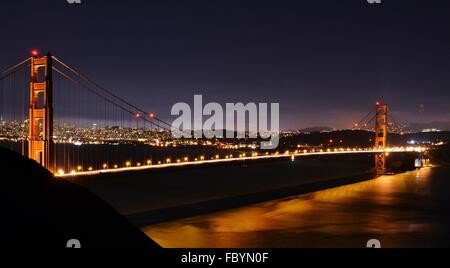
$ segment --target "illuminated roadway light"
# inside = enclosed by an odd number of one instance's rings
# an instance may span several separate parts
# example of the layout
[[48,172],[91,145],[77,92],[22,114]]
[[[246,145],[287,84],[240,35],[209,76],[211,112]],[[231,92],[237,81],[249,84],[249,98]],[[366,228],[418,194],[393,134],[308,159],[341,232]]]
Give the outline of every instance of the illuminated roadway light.
[[127,161],[129,162],[126,162],[126,167],[131,167],[131,162]]
[[57,174],[60,176],[65,175],[65,174],[64,170],[60,169],[57,171]]

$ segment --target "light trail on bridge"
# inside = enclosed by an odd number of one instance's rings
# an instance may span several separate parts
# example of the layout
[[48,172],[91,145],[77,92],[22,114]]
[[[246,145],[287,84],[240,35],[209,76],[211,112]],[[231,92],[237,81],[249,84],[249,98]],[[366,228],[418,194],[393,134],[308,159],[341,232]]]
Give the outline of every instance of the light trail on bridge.
[[54,175],[58,178],[67,178],[83,176],[92,176],[96,175],[126,172],[150,170],[155,169],[162,169],[179,167],[212,164],[245,161],[269,159],[289,158],[293,158],[305,156],[337,155],[348,154],[381,154],[400,153],[413,152],[422,153],[428,149],[424,147],[391,147],[393,148],[381,149],[372,149],[350,148],[344,149],[344,148],[313,151],[304,151],[300,152],[298,151],[290,152],[288,151],[283,154],[277,153],[261,155],[257,153],[253,153],[252,156],[247,156],[242,154],[238,157],[231,157],[221,158],[217,155],[216,159],[179,162],[172,163],[171,159],[168,163],[153,165],[136,166],[134,167],[129,166],[129,162],[127,162],[127,167],[123,167],[111,169],[106,168],[101,170],[81,171],[82,172],[73,171],[67,174],[60,170]]

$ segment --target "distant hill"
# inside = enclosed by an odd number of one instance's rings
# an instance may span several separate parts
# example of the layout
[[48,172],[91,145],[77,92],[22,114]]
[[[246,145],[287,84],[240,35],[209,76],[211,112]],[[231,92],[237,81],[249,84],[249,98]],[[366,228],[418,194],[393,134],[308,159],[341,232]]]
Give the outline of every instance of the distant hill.
[[[372,147],[374,146],[374,132],[355,130],[339,130],[341,131],[323,132],[312,132],[308,134],[304,133],[288,137],[281,140],[281,147],[294,147],[298,145],[320,146],[341,147],[353,147],[357,146]],[[432,133],[418,133],[402,135],[398,134],[388,134],[388,143],[393,146],[397,146],[406,145],[412,141],[419,143],[441,141],[450,141],[450,132],[436,132]]]
[[309,127],[311,128],[300,129],[299,132],[302,133],[309,133],[322,132],[327,131],[325,132],[333,131],[333,129],[328,127]]
[[444,131],[450,131],[450,121],[434,121],[436,122],[422,123],[412,123],[408,125],[407,130],[415,132],[420,132],[425,129],[438,129]]

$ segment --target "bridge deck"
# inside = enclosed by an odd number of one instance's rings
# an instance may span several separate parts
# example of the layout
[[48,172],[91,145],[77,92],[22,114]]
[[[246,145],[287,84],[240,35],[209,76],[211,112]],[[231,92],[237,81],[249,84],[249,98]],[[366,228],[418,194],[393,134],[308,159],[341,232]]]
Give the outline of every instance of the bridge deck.
[[348,154],[374,154],[400,152],[422,152],[426,149],[422,147],[396,147],[383,150],[373,149],[337,149],[329,151],[307,152],[290,153],[266,155],[258,155],[235,158],[215,159],[209,160],[189,161],[185,162],[169,163],[157,165],[151,165],[110,169],[106,169],[93,171],[73,172],[69,174],[58,173],[54,175],[59,178],[66,178],[84,176],[89,176],[103,174],[125,172],[145,170],[156,169],[161,169],[177,167],[212,164],[241,161],[259,160],[266,159],[291,158],[306,156],[331,155]]

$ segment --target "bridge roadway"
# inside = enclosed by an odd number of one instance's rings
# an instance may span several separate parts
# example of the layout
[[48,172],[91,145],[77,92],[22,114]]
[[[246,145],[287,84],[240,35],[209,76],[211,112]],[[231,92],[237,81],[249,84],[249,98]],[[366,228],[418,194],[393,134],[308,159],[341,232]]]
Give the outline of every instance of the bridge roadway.
[[314,151],[306,152],[308,151],[298,152],[287,152],[283,154],[276,153],[268,155],[260,155],[244,156],[236,158],[229,158],[205,160],[192,161],[169,163],[154,165],[149,165],[130,167],[124,167],[112,169],[106,169],[90,171],[85,171],[79,172],[73,171],[70,173],[65,173],[60,171],[55,174],[55,177],[60,178],[67,178],[85,176],[90,176],[103,174],[136,171],[156,169],[164,169],[177,167],[188,166],[212,164],[232,162],[268,159],[291,158],[306,156],[333,155],[352,154],[367,154],[394,153],[417,152],[423,152],[427,149],[423,147],[393,147],[382,150],[376,149],[360,149],[356,148],[348,149],[343,149],[343,148],[324,151]]

